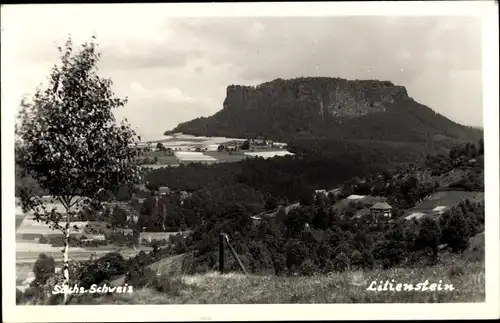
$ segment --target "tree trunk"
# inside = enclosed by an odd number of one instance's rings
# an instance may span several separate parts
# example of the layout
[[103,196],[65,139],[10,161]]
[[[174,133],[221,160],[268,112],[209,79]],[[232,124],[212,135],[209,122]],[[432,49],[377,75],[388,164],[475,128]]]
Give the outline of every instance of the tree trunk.
[[63,255],[63,259],[64,265],[63,264],[64,285],[65,289],[64,294],[64,304],[67,304],[67,302],[69,298],[69,259],[68,255],[69,253],[70,231],[70,215],[69,210],[67,211],[66,222],[65,243]]

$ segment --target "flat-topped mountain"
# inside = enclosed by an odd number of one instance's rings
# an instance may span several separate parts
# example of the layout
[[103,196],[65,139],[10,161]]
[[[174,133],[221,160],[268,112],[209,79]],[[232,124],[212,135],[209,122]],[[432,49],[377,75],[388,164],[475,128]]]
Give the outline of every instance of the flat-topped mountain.
[[458,124],[437,113],[431,109],[417,102],[409,96],[405,87],[396,85],[388,81],[366,80],[348,80],[339,78],[317,77],[287,79],[278,79],[255,86],[232,85],[227,87],[227,94],[223,104],[223,109],[209,117],[203,117],[182,123],[166,134],[178,132],[206,136],[248,137],[263,136],[277,140],[289,140],[301,138],[369,139],[395,141],[422,141],[448,139],[465,140],[477,140],[483,134],[480,130]]

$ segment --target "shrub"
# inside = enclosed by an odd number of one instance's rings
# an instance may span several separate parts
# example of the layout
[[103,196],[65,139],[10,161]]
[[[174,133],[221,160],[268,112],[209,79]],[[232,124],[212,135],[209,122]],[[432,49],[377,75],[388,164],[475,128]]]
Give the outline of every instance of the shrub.
[[157,292],[164,293],[170,296],[175,296],[173,297],[179,296],[182,290],[186,289],[187,285],[178,277],[173,278],[164,275],[160,275],[155,277],[151,285]]
[[32,287],[28,287],[24,292],[22,298],[23,296],[23,302],[26,303],[30,303],[35,302],[40,299],[43,294],[39,288]]
[[469,242],[469,238],[473,230],[469,222],[465,216],[461,213],[454,211],[448,218],[444,226],[443,231],[442,242],[447,244],[451,247],[454,252],[459,252],[465,250],[468,246]]
[[349,259],[345,253],[343,252],[339,252],[334,259],[333,264],[335,271],[342,271],[346,270],[349,266]]
[[81,286],[88,288],[93,284],[100,284],[107,280],[109,280],[116,276],[124,274],[126,267],[126,263],[123,257],[120,253],[116,252],[111,252],[96,260],[90,263],[84,264],[80,270],[78,275]]
[[453,277],[460,276],[464,274],[464,269],[462,266],[458,265],[455,263],[453,263],[450,268],[448,273],[448,277],[451,279]]
[[39,288],[43,287],[47,282],[49,278],[55,274],[55,262],[53,258],[49,257],[45,254],[41,253],[35,263],[33,269],[34,274],[35,278],[31,284],[32,287]]
[[150,269],[142,266],[136,263],[130,267],[125,276],[125,283],[134,286],[134,288],[141,288],[146,286],[150,286],[156,278],[156,273]]
[[438,248],[441,238],[441,229],[439,225],[433,218],[424,217],[419,224],[418,233],[416,240],[417,249],[431,248],[433,253],[433,257],[436,258],[438,253]]
[[300,274],[306,276],[311,276],[315,274],[316,270],[316,266],[311,259],[306,259],[300,266]]

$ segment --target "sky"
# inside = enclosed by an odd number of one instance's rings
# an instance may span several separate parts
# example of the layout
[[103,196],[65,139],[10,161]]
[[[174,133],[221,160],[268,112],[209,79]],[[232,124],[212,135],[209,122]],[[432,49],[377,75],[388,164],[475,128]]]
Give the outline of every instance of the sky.
[[120,97],[128,97],[128,104],[115,113],[118,119],[126,117],[131,125],[145,140],[153,140],[180,123],[201,116],[209,116],[221,109],[228,84],[254,85],[275,79],[309,76],[340,77],[350,79],[373,79],[388,80],[406,87],[410,96],[456,122],[474,126],[482,126],[482,79],[481,22],[480,18],[457,16],[386,16],[272,17],[264,15],[249,17],[222,16],[218,17],[176,17],[169,13],[169,5],[67,5],[19,6],[10,12],[11,23],[1,27],[15,34],[15,42],[11,44],[21,94],[31,95],[40,84],[45,84],[51,68],[59,59],[56,45],[63,45],[70,33],[76,45],[96,35],[102,57],[99,67],[99,74],[113,79],[113,90]]

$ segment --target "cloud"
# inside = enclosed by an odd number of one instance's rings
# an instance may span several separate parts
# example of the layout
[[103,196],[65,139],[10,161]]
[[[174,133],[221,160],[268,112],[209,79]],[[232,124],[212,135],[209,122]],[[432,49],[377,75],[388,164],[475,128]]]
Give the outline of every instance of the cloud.
[[474,17],[416,16],[263,17],[173,18],[165,5],[131,5],[76,5],[18,6],[15,25],[9,26],[17,38],[14,50],[22,92],[32,93],[38,84],[45,81],[52,65],[58,61],[57,44],[62,45],[70,32],[76,46],[89,39],[92,34],[96,33],[102,55],[99,72],[104,76],[112,78],[116,95],[129,98],[128,104],[116,116],[125,116],[140,132],[161,135],[164,131],[192,118],[211,115],[221,109],[228,84],[256,84],[274,79],[307,76],[325,76],[355,79],[382,79],[406,86],[411,96],[448,117],[460,122],[473,125],[482,125],[481,106],[481,21]]
[[183,94],[180,89],[173,87],[175,88],[169,88],[160,90],[159,93],[164,96],[166,100],[173,102],[182,103],[189,102],[193,102],[196,100],[192,98]]

